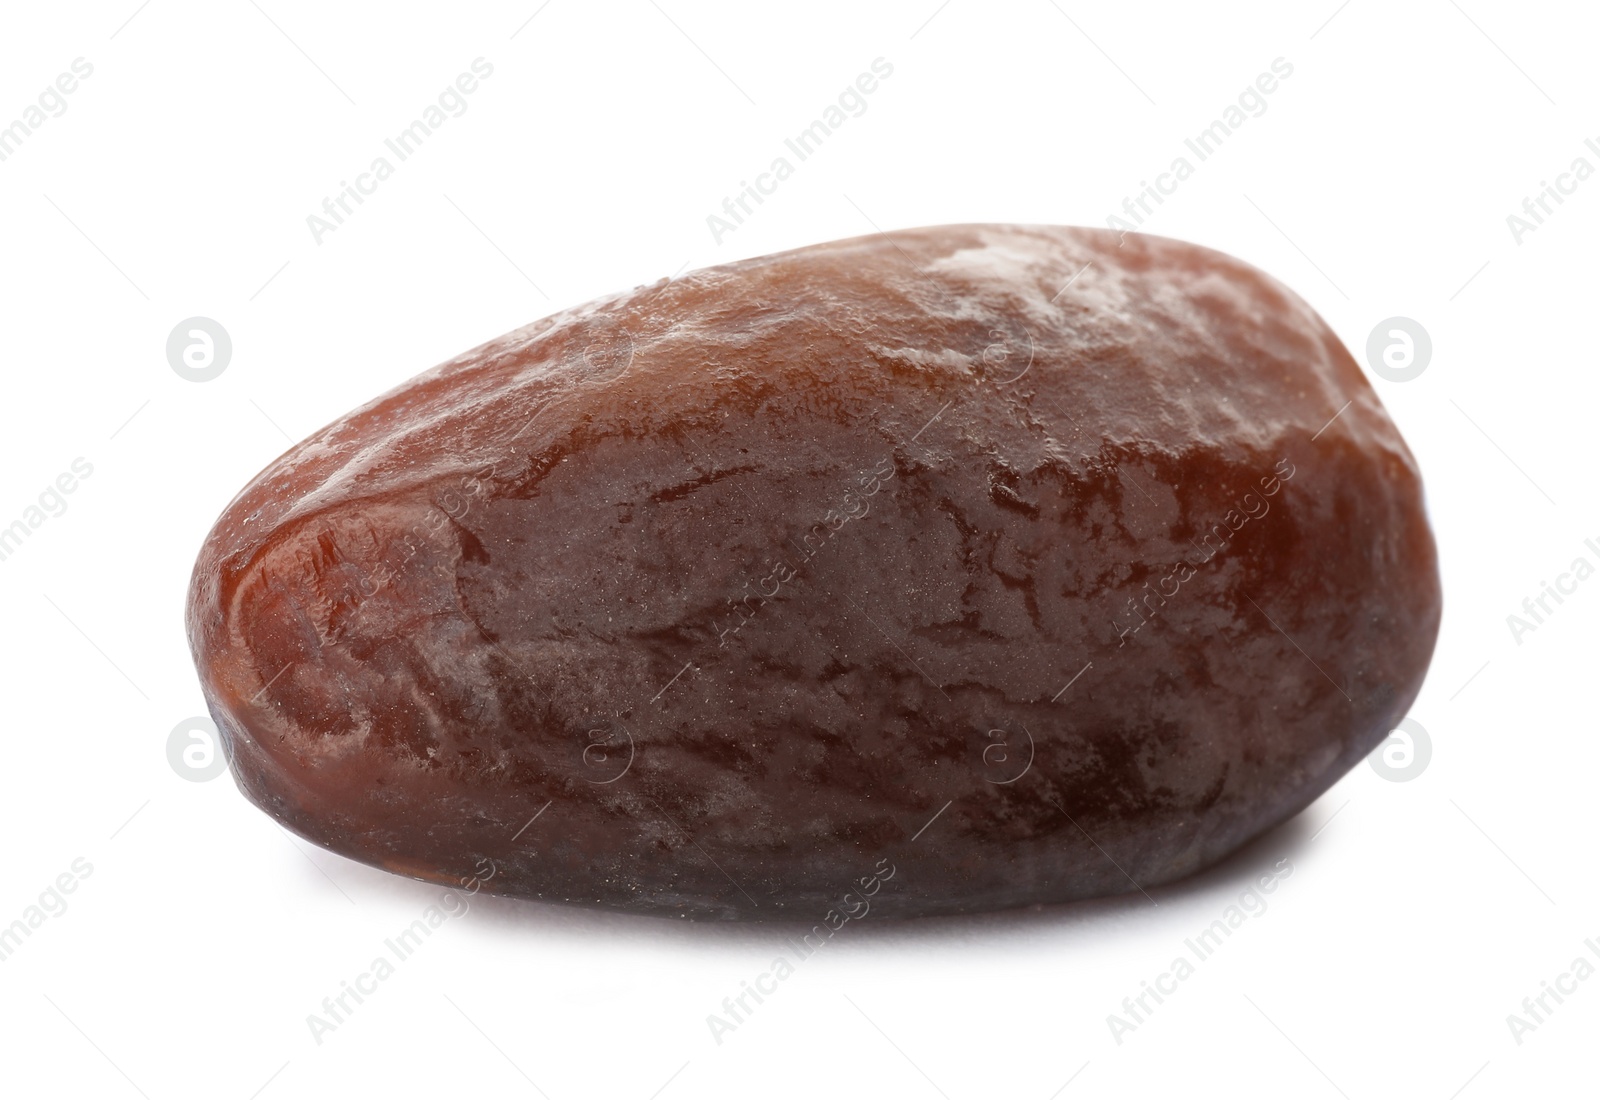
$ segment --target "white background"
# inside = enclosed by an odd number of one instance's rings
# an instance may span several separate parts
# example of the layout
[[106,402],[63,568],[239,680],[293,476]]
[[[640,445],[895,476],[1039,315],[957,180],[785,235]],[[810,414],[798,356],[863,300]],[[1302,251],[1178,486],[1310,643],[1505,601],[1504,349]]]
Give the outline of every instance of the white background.
[[[95,67],[67,104],[0,165],[0,320],[4,361],[0,526],[15,520],[80,456],[94,472],[0,569],[5,738],[0,784],[0,925],[18,918],[78,857],[94,870],[0,968],[0,1087],[9,1094],[180,1097],[418,1096],[453,1091],[560,1098],[1270,1095],[1452,1098],[1593,1094],[1600,980],[1588,980],[1519,1045],[1506,1020],[1600,938],[1594,798],[1600,755],[1593,687],[1600,580],[1587,581],[1519,645],[1505,620],[1600,538],[1593,482],[1598,177],[1518,243],[1505,219],[1600,137],[1599,18],[1576,4],[1433,0],[1202,5],[1033,0],[765,5],[659,0],[333,5],[296,0],[7,5],[0,19],[0,125],[20,115],[79,56]],[[223,779],[194,784],[168,766],[168,732],[203,708],[180,617],[190,568],[205,532],[238,488],[294,441],[412,374],[553,310],[695,267],[895,227],[977,220],[1100,225],[1280,56],[1294,73],[1145,226],[1242,256],[1308,297],[1360,359],[1375,324],[1403,314],[1432,333],[1433,360],[1414,382],[1372,381],[1422,464],[1441,556],[1446,617],[1414,718],[1431,734],[1432,759],[1420,778],[1395,784],[1363,763],[1297,819],[1198,880],[1129,898],[985,918],[851,926],[718,1045],[705,1017],[771,965],[778,934],[761,926],[707,927],[486,899],[443,927],[320,1046],[305,1022],[440,893],[288,837]],[[495,70],[448,124],[319,245],[305,221],[479,56]],[[835,136],[720,245],[705,221],[880,56],[894,72]],[[1287,857],[1296,869],[1250,922],[1119,1045],[1106,1024],[1263,870]],[[217,318],[233,336],[233,360],[215,382],[186,382],[165,361],[167,333],[194,314]]]

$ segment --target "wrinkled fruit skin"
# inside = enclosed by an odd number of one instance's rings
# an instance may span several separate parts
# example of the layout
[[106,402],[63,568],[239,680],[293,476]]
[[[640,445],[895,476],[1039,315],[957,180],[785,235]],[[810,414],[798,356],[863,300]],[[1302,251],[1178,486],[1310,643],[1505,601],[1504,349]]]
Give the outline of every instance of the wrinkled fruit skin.
[[193,575],[186,624],[206,695],[244,794],[287,827],[335,852],[403,874],[517,896],[688,918],[826,920],[971,912],[1145,890],[1193,874],[1301,810],[1387,737],[1418,693],[1440,621],[1436,557],[1415,462],[1344,346],[1309,306],[1277,282],[1227,255],[1163,238],[1054,227],[971,224],[847,240],[708,269],[572,309],[481,346],[332,423],[267,467],[230,505],[206,540]]

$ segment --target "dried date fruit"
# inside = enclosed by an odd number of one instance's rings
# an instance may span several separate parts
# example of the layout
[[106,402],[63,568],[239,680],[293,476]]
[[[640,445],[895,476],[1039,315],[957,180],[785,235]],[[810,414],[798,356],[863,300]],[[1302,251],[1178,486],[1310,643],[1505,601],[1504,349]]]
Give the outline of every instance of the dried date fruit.
[[430,881],[480,880],[489,892],[688,918],[843,920],[979,911],[1148,889],[1193,873],[1298,812],[1385,738],[1418,693],[1438,629],[1441,591],[1416,463],[1351,357],[1322,319],[1281,284],[1229,256],[1169,239],[1058,227],[965,225],[870,236],[715,267],[568,310],[479,347],[335,421],[271,464],[232,502],[202,546],[186,619],[205,694],[244,794],[292,830],[348,857]]

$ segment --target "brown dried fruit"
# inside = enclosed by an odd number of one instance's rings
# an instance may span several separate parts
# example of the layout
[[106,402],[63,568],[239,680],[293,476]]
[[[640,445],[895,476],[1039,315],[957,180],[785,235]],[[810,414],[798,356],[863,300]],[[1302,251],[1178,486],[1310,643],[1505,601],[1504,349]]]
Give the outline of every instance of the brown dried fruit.
[[1415,462],[1347,351],[1303,300],[1231,257],[1172,240],[1073,228],[969,225],[852,239],[709,269],[563,312],[469,352],[326,427],[271,465],[229,506],[202,548],[190,591],[188,630],[208,701],[245,794],[287,826],[336,852],[421,879],[480,881],[503,894],[697,918],[838,920],[987,910],[1145,889],[1195,872],[1302,809],[1387,736],[1416,696],[1441,614],[1435,555]]

